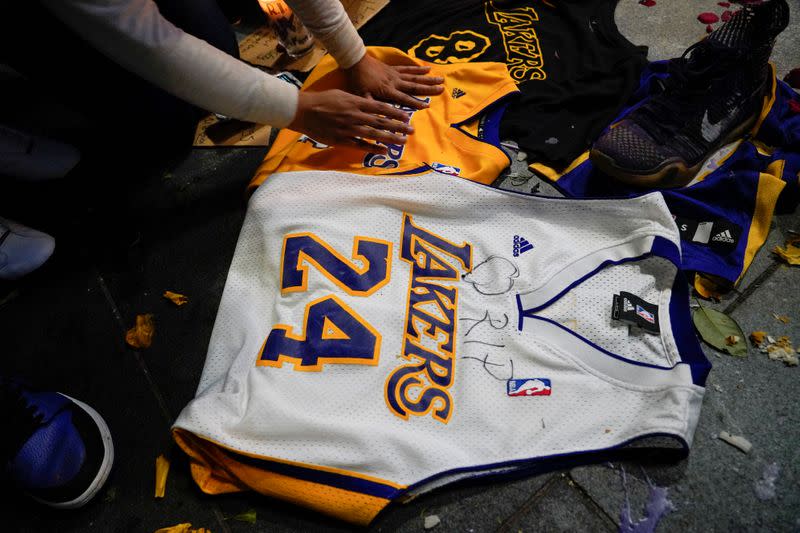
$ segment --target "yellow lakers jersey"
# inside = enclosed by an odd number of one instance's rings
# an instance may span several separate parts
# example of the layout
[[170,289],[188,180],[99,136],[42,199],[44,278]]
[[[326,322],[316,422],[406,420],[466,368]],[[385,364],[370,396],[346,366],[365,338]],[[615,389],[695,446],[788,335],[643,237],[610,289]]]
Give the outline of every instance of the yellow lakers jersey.
[[[394,48],[370,47],[368,53],[389,65],[410,65],[425,64],[431,67],[430,75],[444,78],[444,91],[441,95],[424,98],[430,104],[426,110],[416,110],[399,106],[408,116],[415,133],[409,136],[406,145],[387,145],[388,154],[367,153],[356,148],[326,146],[300,133],[286,129],[280,132],[250,185],[251,191],[260,185],[271,173],[307,170],[337,170],[360,174],[384,175],[423,172],[431,169],[490,185],[510,162],[499,145],[498,124],[508,98],[519,93],[503,63],[479,63],[439,65],[423,63]],[[303,88],[304,92],[345,88],[345,78],[329,55],[313,70]]]

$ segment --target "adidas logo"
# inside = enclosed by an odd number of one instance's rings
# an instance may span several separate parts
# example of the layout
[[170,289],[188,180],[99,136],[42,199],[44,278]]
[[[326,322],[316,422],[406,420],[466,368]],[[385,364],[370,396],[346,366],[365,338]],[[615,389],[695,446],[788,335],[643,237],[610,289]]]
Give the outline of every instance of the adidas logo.
[[516,257],[534,248],[534,245],[524,238],[518,235],[514,235],[513,242],[513,256]]
[[466,93],[466,92],[458,88],[454,88],[451,93],[452,97],[452,98],[457,99],[467,94]]
[[713,237],[712,241],[717,242],[733,243],[735,242],[729,230],[726,230],[720,233],[719,233]]

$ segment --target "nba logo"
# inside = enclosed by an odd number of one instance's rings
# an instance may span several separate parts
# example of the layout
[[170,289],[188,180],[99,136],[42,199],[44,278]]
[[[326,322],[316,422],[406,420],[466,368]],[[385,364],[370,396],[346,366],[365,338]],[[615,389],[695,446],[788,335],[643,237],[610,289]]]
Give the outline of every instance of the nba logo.
[[638,305],[636,307],[636,314],[645,320],[650,323],[655,323],[655,319],[654,315],[646,310],[642,306]]
[[510,379],[507,383],[507,392],[508,396],[547,396],[551,395],[551,380],[544,378],[529,378],[527,379]]
[[455,176],[459,176],[460,172],[460,168],[435,162],[431,166],[432,169],[438,172],[446,174]]

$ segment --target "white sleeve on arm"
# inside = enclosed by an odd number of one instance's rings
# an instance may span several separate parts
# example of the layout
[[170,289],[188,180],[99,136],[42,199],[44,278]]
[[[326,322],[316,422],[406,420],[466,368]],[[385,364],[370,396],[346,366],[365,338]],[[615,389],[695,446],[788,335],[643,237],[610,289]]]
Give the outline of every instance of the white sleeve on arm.
[[286,2],[304,24],[325,47],[341,68],[350,68],[364,56],[366,50],[362,40],[349,18],[339,0],[286,0]]
[[293,119],[297,109],[298,91],[294,86],[267,74],[221,51],[204,41],[182,31],[163,17],[152,0],[44,0],[44,5],[80,36],[105,55],[127,69],[166,91],[201,108],[238,119],[281,127],[287,126]]

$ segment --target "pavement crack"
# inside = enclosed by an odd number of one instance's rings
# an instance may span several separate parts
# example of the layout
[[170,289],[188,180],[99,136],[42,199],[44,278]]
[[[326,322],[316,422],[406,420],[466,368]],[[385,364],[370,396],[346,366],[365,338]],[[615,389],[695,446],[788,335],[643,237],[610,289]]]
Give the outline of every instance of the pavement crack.
[[548,481],[541,487],[518,509],[501,524],[496,531],[498,533],[506,533],[512,531],[516,523],[548,492],[551,486],[558,482],[560,475],[552,475]]
[[766,268],[753,282],[748,285],[746,289],[739,294],[722,312],[729,315],[735,310],[780,268],[781,263],[775,261]]
[[[144,359],[139,350],[132,350],[135,359],[147,382],[149,387],[155,398],[161,413],[168,426],[172,425],[174,418],[170,411],[158,386],[155,382]],[[104,279],[98,270],[94,268],[94,274],[106,300],[119,327],[123,338],[127,330],[127,326],[117,305]]]
[[573,486],[581,496],[586,504],[602,519],[607,520],[609,527],[613,530],[617,530],[620,526],[617,520],[608,513],[591,495],[582,485],[569,474],[567,474],[567,479],[573,483]]
[[231,533],[231,529],[226,520],[217,503],[212,503],[212,509],[213,513],[223,533]]

